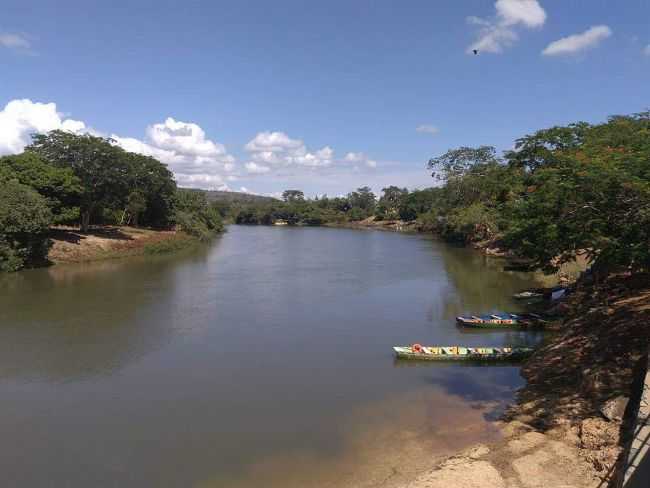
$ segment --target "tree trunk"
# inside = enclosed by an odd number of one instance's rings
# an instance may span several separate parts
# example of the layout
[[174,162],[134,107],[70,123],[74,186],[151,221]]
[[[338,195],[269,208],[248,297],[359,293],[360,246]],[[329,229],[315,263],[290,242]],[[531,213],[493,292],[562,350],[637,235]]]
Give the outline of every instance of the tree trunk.
[[81,213],[81,232],[83,233],[87,233],[89,229],[90,219],[90,211],[85,211]]

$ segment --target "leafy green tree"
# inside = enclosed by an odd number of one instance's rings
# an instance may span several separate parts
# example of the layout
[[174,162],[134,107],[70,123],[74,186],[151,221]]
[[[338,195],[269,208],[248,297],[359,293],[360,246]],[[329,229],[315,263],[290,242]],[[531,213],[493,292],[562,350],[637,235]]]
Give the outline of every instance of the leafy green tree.
[[401,220],[408,221],[413,221],[421,215],[431,210],[439,200],[439,196],[442,191],[438,188],[429,188],[431,189],[420,190],[416,190],[403,196],[399,202],[398,213]]
[[16,271],[27,265],[37,264],[46,260],[50,242],[48,236],[48,230],[52,220],[52,215],[46,200],[33,189],[14,180],[9,180],[0,185],[0,271]]
[[[373,213],[376,205],[376,197],[369,187],[365,186],[359,188],[355,191],[348,194],[347,198],[351,209],[360,209],[355,213],[359,215],[364,215],[363,219]],[[359,220],[356,216],[354,220]]]
[[[641,271],[650,269],[650,172],[648,168],[650,159],[650,116],[647,112],[630,116],[610,118],[607,123],[583,128],[579,145],[556,148],[537,160],[526,180],[527,190],[513,208],[511,229],[506,234],[506,242],[522,255],[531,259],[536,266],[548,271],[554,271],[563,263],[573,260],[578,253],[586,254],[598,274],[605,275],[611,271],[625,269]],[[543,144],[545,132],[530,136]]]
[[304,193],[299,190],[285,190],[282,195],[283,200],[288,203],[302,202],[305,200]]
[[22,184],[32,188],[45,198],[54,218],[54,223],[65,223],[77,220],[79,216],[79,205],[81,190],[81,183],[71,169],[56,167],[44,161],[36,154],[29,152],[25,152],[21,154],[0,157],[0,182],[14,179]]
[[205,193],[201,191],[185,189],[178,189],[176,196],[176,210],[175,219],[177,224],[180,229],[189,234],[202,240],[206,240],[218,233],[224,231],[223,223],[217,206],[208,203]]
[[[161,228],[169,227],[173,221],[176,186],[172,172],[162,163],[152,157],[133,153],[125,153],[123,156],[127,165],[128,175],[128,185],[130,190],[128,204],[131,205],[134,193],[141,196],[137,209],[138,213],[134,221],[144,225]],[[130,208],[129,212],[133,215],[131,211],[136,209]]]
[[403,200],[409,193],[407,188],[400,188],[396,186],[390,186],[382,189],[383,196],[379,200],[376,207],[375,213],[378,218],[385,219],[394,219],[398,217],[399,213],[399,209]]
[[125,156],[125,151],[114,145],[112,140],[87,134],[79,135],[59,130],[55,130],[45,134],[33,134],[33,143],[26,149],[39,156],[50,164],[60,168],[70,168],[81,182],[80,206],[81,222],[81,232],[88,232],[92,216],[106,206],[112,206],[116,208],[123,205],[129,193],[128,165]]

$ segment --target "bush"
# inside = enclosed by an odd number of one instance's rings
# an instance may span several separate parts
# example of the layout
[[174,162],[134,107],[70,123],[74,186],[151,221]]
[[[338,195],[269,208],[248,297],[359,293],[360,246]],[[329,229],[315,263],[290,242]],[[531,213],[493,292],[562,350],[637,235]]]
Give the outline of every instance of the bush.
[[208,204],[205,193],[198,191],[178,189],[177,196],[175,221],[178,228],[188,234],[201,240],[207,240],[218,233],[223,232],[224,229],[223,222],[217,205]]
[[40,263],[46,261],[50,243],[48,236],[49,226],[52,222],[52,215],[46,200],[34,190],[11,179],[0,186],[0,271],[16,271],[28,265]]

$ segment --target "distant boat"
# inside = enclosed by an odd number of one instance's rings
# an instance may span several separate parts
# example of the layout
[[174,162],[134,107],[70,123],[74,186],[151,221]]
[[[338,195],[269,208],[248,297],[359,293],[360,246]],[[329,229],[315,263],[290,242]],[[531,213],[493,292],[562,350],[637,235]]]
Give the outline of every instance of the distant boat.
[[496,313],[494,314],[489,314],[477,316],[478,315],[464,316],[460,316],[456,317],[456,321],[461,325],[477,327],[478,326],[492,326],[515,325],[519,323],[520,318],[517,314],[503,313]]
[[509,361],[522,360],[529,356],[534,352],[534,348],[522,347],[474,347],[452,346],[423,346],[419,344],[414,344],[411,346],[398,346],[392,347],[398,359],[438,361]]
[[544,296],[543,292],[539,291],[530,290],[526,290],[519,293],[514,294],[512,298],[519,299],[540,299],[544,297]]
[[536,299],[541,299],[556,300],[562,297],[566,293],[567,289],[566,287],[561,285],[550,288],[544,288],[527,290],[514,294],[513,297],[515,299],[521,299],[525,300]]
[[543,316],[535,313],[523,313],[519,314],[503,313],[497,313],[493,314],[487,314],[478,316],[474,315],[470,316],[458,316],[456,319],[458,324],[468,327],[479,328],[493,328],[513,326],[520,326],[524,327],[537,326],[541,326],[548,322]]

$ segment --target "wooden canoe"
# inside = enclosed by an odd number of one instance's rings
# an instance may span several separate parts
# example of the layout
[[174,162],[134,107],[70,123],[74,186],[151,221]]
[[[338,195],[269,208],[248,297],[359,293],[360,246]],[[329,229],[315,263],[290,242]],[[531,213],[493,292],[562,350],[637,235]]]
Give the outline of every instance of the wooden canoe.
[[398,346],[392,347],[398,359],[438,361],[514,361],[524,359],[533,353],[534,349],[526,347],[474,347],[452,346],[422,346],[415,344],[412,346]]

